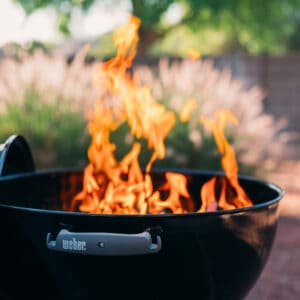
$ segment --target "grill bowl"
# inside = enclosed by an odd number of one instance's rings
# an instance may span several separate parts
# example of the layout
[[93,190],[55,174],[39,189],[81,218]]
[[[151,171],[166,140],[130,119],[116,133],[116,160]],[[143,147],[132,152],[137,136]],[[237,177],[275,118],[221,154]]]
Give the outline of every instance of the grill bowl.
[[[182,299],[243,299],[259,276],[268,258],[274,239],[278,217],[278,206],[284,192],[273,184],[248,177],[239,177],[240,183],[253,201],[253,206],[234,210],[200,213],[154,215],[100,215],[65,211],[61,200],[68,201],[81,189],[82,171],[66,170],[46,170],[48,171],[22,173],[0,177],[0,230],[2,244],[0,252],[2,271],[6,275],[1,284],[2,293],[11,295],[9,299],[21,299],[27,296],[31,299]],[[162,247],[158,254],[123,256],[117,255],[109,256],[85,255],[55,251],[47,248],[46,240],[49,233],[54,235],[64,226],[78,232],[102,232],[132,234],[143,232],[149,228],[161,228]],[[199,207],[199,192],[201,185],[213,176],[224,176],[220,173],[200,171],[179,170],[189,177],[189,190],[195,200],[195,204]],[[157,170],[151,174],[154,180],[166,170]]]

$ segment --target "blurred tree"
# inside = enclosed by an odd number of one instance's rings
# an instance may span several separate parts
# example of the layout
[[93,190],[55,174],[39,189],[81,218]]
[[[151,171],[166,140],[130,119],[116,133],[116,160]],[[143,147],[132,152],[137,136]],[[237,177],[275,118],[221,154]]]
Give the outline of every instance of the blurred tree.
[[[131,0],[133,14],[142,19],[142,25],[140,35],[140,53],[145,54],[154,43],[160,40],[180,25],[185,25],[194,31],[199,31],[208,28],[223,32],[226,36],[227,40],[226,45],[228,48],[228,40],[233,51],[239,50],[246,51],[250,53],[268,53],[277,54],[286,51],[291,43],[290,39],[297,30],[297,24],[296,20],[300,10],[300,0],[291,0],[287,1],[277,0],[270,0],[266,1],[256,0],[226,0],[222,1],[218,0]],[[106,1],[108,0],[38,0],[34,1],[26,0],[15,0],[23,6],[27,13],[31,13],[36,9],[45,7],[50,5],[55,7],[58,13],[59,27],[60,31],[66,34],[69,33],[69,23],[74,7],[87,11],[95,1],[103,1],[110,5],[114,5],[123,0]],[[179,9],[181,13],[180,17],[170,22],[166,16],[175,8]]]

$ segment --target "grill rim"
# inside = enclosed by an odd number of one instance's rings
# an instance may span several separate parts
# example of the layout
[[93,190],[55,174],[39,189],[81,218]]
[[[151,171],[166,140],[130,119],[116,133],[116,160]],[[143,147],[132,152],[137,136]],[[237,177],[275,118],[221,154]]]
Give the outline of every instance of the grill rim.
[[[279,201],[284,197],[284,190],[276,184],[268,181],[255,178],[251,176],[243,175],[238,175],[238,178],[242,180],[259,184],[264,186],[274,191],[278,194],[274,199],[269,200],[246,207],[227,210],[219,210],[211,212],[193,212],[178,214],[174,213],[154,214],[147,214],[143,215],[139,214],[100,214],[81,212],[77,212],[62,210],[46,209],[18,206],[1,203],[1,195],[0,198],[0,207],[10,208],[31,213],[40,213],[53,214],[59,216],[68,215],[80,217],[81,216],[95,218],[127,218],[132,219],[136,218],[140,219],[165,218],[169,219],[176,218],[207,217],[238,214],[250,211],[264,209],[271,206],[278,205]],[[58,168],[56,169],[38,170],[33,172],[19,173],[4,176],[0,176],[0,183],[3,181],[9,181],[21,178],[42,176],[47,175],[57,175],[65,173],[76,173],[74,172],[82,173],[84,169],[72,168]],[[150,173],[161,172],[172,172],[195,176],[199,176],[203,175],[208,176],[224,176],[225,172],[218,171],[190,169],[182,168],[183,169],[173,168],[153,168]]]

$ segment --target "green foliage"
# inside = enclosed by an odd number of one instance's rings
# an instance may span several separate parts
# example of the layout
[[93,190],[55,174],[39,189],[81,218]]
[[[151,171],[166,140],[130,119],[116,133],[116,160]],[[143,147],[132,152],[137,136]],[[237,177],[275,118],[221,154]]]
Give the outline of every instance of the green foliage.
[[58,14],[58,28],[60,32],[67,36],[68,35],[70,34],[69,25],[71,18],[71,13],[70,11],[62,12],[60,11]]
[[87,54],[87,58],[96,59],[105,59],[113,57],[116,53],[116,49],[113,43],[112,35],[112,31],[103,35],[94,42],[92,47],[90,49]]
[[186,10],[180,25],[184,24],[194,32],[205,32],[208,28],[226,37],[224,44],[225,49],[232,51],[242,51],[254,54],[262,53],[279,54],[289,50],[288,40],[297,29],[296,15],[300,8],[300,2],[297,0],[288,1],[272,0],[267,1],[253,0],[245,0],[237,1],[233,0],[219,1],[204,0],[200,1],[195,0],[183,1],[178,1]]
[[15,0],[15,1],[20,3],[23,7],[27,13],[31,13],[38,9],[48,7],[46,6],[52,5],[60,11],[66,11],[66,12],[70,11],[73,7],[77,7],[86,10],[93,4],[95,0],[36,0],[32,1],[30,0]]
[[147,0],[149,1],[131,0],[132,4],[133,14],[137,16],[142,20],[142,25],[141,23],[142,28],[152,28],[160,24],[161,18],[168,8],[173,1],[167,0]]
[[172,130],[170,134],[166,139],[166,144],[168,148],[168,153],[167,158],[161,161],[157,161],[156,166],[167,167],[171,166],[178,168],[202,169],[211,170],[221,170],[220,160],[220,156],[217,150],[215,142],[212,136],[204,136],[203,129],[200,124],[197,126],[197,130],[203,138],[202,146],[198,147],[191,141],[190,136],[190,131],[191,129],[188,123],[182,123],[177,119],[176,125]]
[[65,58],[58,56],[49,56],[39,49],[31,55],[23,53],[17,59],[5,58],[0,61],[0,138],[2,142],[11,134],[22,134],[27,139],[32,150],[34,159],[38,168],[83,166],[86,161],[86,152],[89,138],[86,129],[86,114],[90,106],[88,99],[93,100],[91,88],[91,70],[88,65],[84,65],[84,56],[82,50],[77,54],[72,63],[68,64]]
[[[162,168],[185,168],[194,169],[217,170],[222,171],[221,164],[221,157],[217,149],[215,141],[211,134],[208,135],[204,133],[203,127],[199,123],[196,129],[202,138],[202,142],[201,146],[194,144],[190,137],[191,131],[190,123],[183,123],[177,118],[176,124],[164,142],[167,148],[167,156],[162,160],[156,160],[153,167]],[[135,139],[129,132],[130,130],[128,125],[123,125],[111,134],[111,141],[117,145],[115,155],[118,160],[121,160],[125,154],[129,152]],[[139,158],[140,163],[142,167],[146,166],[150,159],[152,154],[152,150],[148,149],[146,141],[142,139],[137,140],[141,143],[142,149]],[[242,163],[240,167],[242,172],[250,174],[254,170],[249,166]],[[235,141],[235,137],[231,135],[228,138],[231,144]],[[167,105],[169,103],[163,103]]]
[[20,3],[27,13],[30,14],[34,12],[35,10],[44,8],[50,6],[54,7],[56,9],[58,16],[58,28],[63,35],[67,35],[70,33],[69,29],[69,25],[72,11],[75,7],[83,10],[87,10],[93,4],[95,0],[33,0],[35,1],[29,0],[14,0]]
[[153,87],[153,97],[165,103],[172,110],[178,113],[186,100],[193,99],[198,103],[197,108],[193,110],[189,124],[177,123],[166,140],[167,150],[167,158],[154,164],[158,166],[170,166],[209,169],[220,169],[220,157],[211,132],[198,122],[201,115],[213,120],[216,110],[227,110],[234,114],[239,122],[239,126],[226,126],[225,133],[230,142],[234,147],[241,172],[249,174],[259,170],[261,175],[271,164],[275,166],[287,149],[289,141],[293,139],[293,134],[285,131],[285,123],[265,113],[263,103],[264,95],[261,89],[254,87],[247,89],[240,80],[233,79],[229,69],[221,70],[215,69],[211,60],[202,60],[194,61],[187,59],[170,62],[166,59],[162,59],[155,68],[150,68],[145,65],[141,65],[135,69],[135,74],[142,83]]
[[[298,26],[298,18],[300,7],[300,0],[294,0],[285,1],[279,0],[270,0],[266,1],[256,0],[228,0],[224,1],[200,0],[146,0],[142,1],[138,0],[131,0],[132,6],[132,13],[142,19],[142,25],[140,45],[144,52],[149,50],[153,44],[165,37],[180,26],[186,26],[194,32],[201,32],[210,29],[227,38],[224,44],[225,49],[232,51],[244,51],[255,54],[262,53],[280,54],[294,48],[299,44],[296,42],[290,42],[291,38],[298,39],[296,34]],[[50,5],[56,8],[59,16],[59,28],[63,33],[68,34],[68,26],[73,8],[79,8],[84,11],[90,8],[96,0],[39,0],[35,1],[23,0],[14,0],[21,4],[29,14],[38,9]],[[167,10],[175,3],[181,6],[183,13],[180,23],[169,24],[164,21]],[[121,0],[110,1],[106,0],[101,0],[106,4],[112,6],[118,4]]]
[[58,167],[75,167],[82,166],[87,162],[83,159],[86,157],[85,153],[87,148],[88,138],[84,129],[86,125],[86,121],[81,113],[77,112],[72,112],[65,109],[61,109],[60,102],[66,99],[55,99],[55,101],[48,103],[41,101],[41,95],[33,88],[29,88],[24,95],[25,99],[19,104],[14,103],[11,101],[7,104],[5,112],[0,113],[0,138],[3,142],[7,137],[13,133],[17,133],[23,135],[28,142],[31,148],[37,168]]
[[[274,161],[284,152],[289,137],[287,133],[282,134],[284,124],[263,112],[263,92],[256,87],[247,90],[241,82],[232,78],[229,70],[220,71],[214,68],[212,62],[208,60],[192,61],[187,59],[170,63],[168,60],[162,60],[153,68],[146,66],[135,67],[133,71],[142,84],[152,86],[153,97],[162,102],[171,110],[178,113],[184,102],[192,98],[198,102],[198,107],[192,113],[191,121],[187,124],[178,121],[166,140],[166,159],[155,162],[154,167],[170,167],[210,169],[220,169],[220,157],[211,133],[198,122],[200,114],[212,119],[217,109],[226,109],[235,114],[240,123],[238,127],[226,127],[226,135],[234,146],[243,173],[250,173],[248,167],[263,170],[266,159]],[[85,116],[91,107],[95,94],[91,84],[91,74],[94,64],[84,64],[82,53],[69,65],[60,57],[51,57],[39,51],[30,56],[24,56],[22,60],[4,59],[0,64],[0,138],[3,142],[10,134],[22,134],[28,141],[38,168],[84,166],[86,162],[86,155],[89,139],[86,129],[87,122]],[[112,141],[117,145],[116,156],[119,160],[129,151],[134,141],[127,125],[123,125],[112,134]],[[142,140],[141,163],[145,167],[153,152],[147,148],[146,141]],[[103,84],[97,85],[97,96],[108,97]]]
[[[181,123],[178,118],[176,124],[167,137],[165,143],[167,147],[167,155],[165,159],[161,160],[156,160],[153,166],[155,167],[170,168],[170,167],[177,168],[205,169],[210,170],[221,170],[220,160],[220,156],[216,148],[215,142],[212,136],[205,136],[203,142],[202,147],[198,147],[189,139],[190,131],[189,123]],[[111,134],[111,141],[117,145],[115,155],[118,160],[121,160],[124,155],[129,152],[135,139],[129,132],[130,130],[128,125],[123,125]],[[152,155],[152,150],[148,149],[146,141],[142,139],[137,140],[141,143],[142,149],[139,158],[141,166],[145,167]],[[203,136],[203,128],[198,125],[197,129]]]
[[191,30],[188,26],[183,25],[174,30],[164,38],[158,42],[154,43],[150,49],[149,54],[157,57],[166,56],[186,57],[187,53],[187,49],[192,48],[199,50],[202,56],[205,55],[215,55],[224,54],[230,46],[228,42],[228,37],[225,32],[218,31],[208,28],[203,29],[196,32]]

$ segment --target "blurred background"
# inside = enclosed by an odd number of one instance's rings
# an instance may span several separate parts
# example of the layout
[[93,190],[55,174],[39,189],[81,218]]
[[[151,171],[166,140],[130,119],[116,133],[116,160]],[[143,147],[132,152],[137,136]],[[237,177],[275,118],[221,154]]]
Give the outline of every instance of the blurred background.
[[[219,109],[229,109],[240,119],[237,127],[229,127],[226,132],[236,151],[241,173],[252,175],[273,181],[285,189],[286,195],[281,207],[282,218],[278,236],[271,259],[260,280],[247,299],[295,299],[300,297],[300,289],[296,279],[300,277],[300,231],[296,229],[300,222],[300,208],[298,197],[300,189],[299,177],[300,173],[300,107],[299,103],[300,87],[300,1],[218,0],[64,0],[0,0],[0,138],[3,142],[9,135],[16,133],[24,135],[31,147],[37,168],[84,167],[87,162],[86,153],[89,142],[87,127],[88,114],[101,88],[92,85],[92,70],[95,63],[111,58],[115,53],[112,37],[113,30],[128,20],[131,13],[142,20],[137,56],[132,70],[143,84],[151,85],[155,97],[177,113],[187,99],[196,99],[198,106],[189,123],[177,123],[167,140],[167,159],[156,162],[156,166],[220,169],[219,157],[211,134],[205,131],[198,122],[200,113],[209,116]],[[127,128],[123,127],[114,132],[113,139],[118,142],[117,155],[121,156],[128,148],[132,140]],[[202,53],[200,58],[193,59],[188,55],[192,51]],[[146,152],[140,159],[144,164],[148,156]],[[91,46],[87,53],[84,47],[88,42]]]
[[[197,113],[189,124],[176,126],[168,140],[168,159],[160,164],[201,168],[217,168],[215,145],[210,135],[204,132],[196,120],[200,114],[210,115],[218,109],[230,109],[239,118],[240,126],[227,132],[238,153],[242,172],[252,174],[258,171],[264,176],[266,171],[276,168],[283,159],[298,159],[298,133],[300,125],[298,121],[298,84],[300,35],[298,29],[300,25],[300,4],[298,0],[285,2],[273,0],[263,3],[247,0],[237,1],[155,0],[142,1],[128,0],[41,0],[37,1],[17,0],[2,0],[0,4],[0,138],[3,139],[12,132],[22,133],[29,141],[37,155],[38,168],[82,166],[86,164],[85,153],[89,140],[86,130],[87,114],[95,98],[95,88],[91,83],[91,71],[94,63],[112,57],[115,53],[112,37],[113,30],[125,22],[131,14],[138,16],[142,22],[139,37],[138,52],[133,69],[144,84],[151,85],[155,97],[177,112],[186,100],[193,98],[200,104]],[[200,59],[192,60],[187,57],[191,49],[202,54]],[[118,141],[126,136],[123,128],[115,134]],[[88,42],[91,46],[86,54],[82,49]],[[121,154],[126,148],[126,142],[118,148]],[[186,141],[183,148],[182,139]]]

